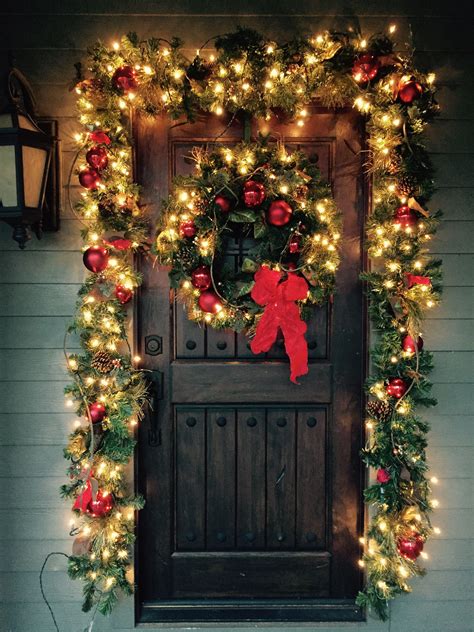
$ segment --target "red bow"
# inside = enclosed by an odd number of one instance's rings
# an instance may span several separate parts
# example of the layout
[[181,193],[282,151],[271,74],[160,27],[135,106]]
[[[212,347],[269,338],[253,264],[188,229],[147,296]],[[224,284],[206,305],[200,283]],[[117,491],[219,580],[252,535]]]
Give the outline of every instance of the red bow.
[[420,285],[430,285],[431,281],[429,277],[424,276],[414,275],[410,273],[406,273],[405,278],[407,285],[409,289],[415,285],[419,284]]
[[92,472],[89,472],[85,487],[83,491],[77,496],[73,505],[72,509],[80,510],[81,512],[85,512],[90,502],[95,499],[97,493],[97,489],[98,485],[96,480],[92,478]]
[[290,361],[291,381],[297,383],[296,378],[308,372],[308,353],[306,341],[304,337],[307,327],[300,317],[299,309],[294,301],[306,298],[308,290],[308,285],[304,278],[290,273],[286,280],[282,281],[282,273],[263,266],[254,274],[255,284],[251,292],[252,299],[259,305],[266,306],[263,314],[258,323],[255,336],[251,342],[251,351],[256,354],[268,351],[276,340],[279,328],[282,331],[285,343],[285,349]]

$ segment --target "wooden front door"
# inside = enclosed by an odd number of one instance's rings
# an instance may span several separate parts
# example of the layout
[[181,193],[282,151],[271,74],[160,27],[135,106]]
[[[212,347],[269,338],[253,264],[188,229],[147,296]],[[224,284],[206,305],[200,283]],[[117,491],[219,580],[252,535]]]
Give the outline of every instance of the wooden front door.
[[[244,336],[201,328],[187,320],[183,307],[171,296],[166,272],[148,261],[141,262],[144,279],[137,314],[138,346],[146,368],[152,370],[156,388],[154,411],[141,426],[138,451],[139,485],[147,503],[140,515],[137,567],[139,621],[201,621],[354,619],[361,615],[353,602],[361,581],[357,564],[361,526],[361,472],[359,455],[361,431],[364,352],[364,308],[359,274],[362,260],[361,241],[364,206],[361,153],[363,137],[357,115],[344,111],[335,114],[315,108],[309,123],[303,128],[270,121],[272,133],[286,144],[317,156],[322,175],[332,183],[335,198],[344,216],[341,266],[337,278],[337,293],[332,304],[317,310],[307,330],[310,370],[299,386],[291,383],[283,345],[277,343],[268,355],[254,357]],[[138,120],[136,127],[138,180],[143,186],[143,200],[157,217],[160,200],[168,194],[173,175],[191,172],[191,147],[212,142],[224,127],[214,116],[195,123],[173,127],[168,120]],[[232,144],[242,139],[243,127],[236,121],[217,142]],[[245,253],[246,244],[237,242],[226,253],[239,263]]]

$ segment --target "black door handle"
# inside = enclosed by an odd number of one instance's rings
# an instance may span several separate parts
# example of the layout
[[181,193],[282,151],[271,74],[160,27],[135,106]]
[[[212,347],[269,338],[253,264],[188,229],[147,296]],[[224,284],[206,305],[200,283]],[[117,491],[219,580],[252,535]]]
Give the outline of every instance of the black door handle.
[[162,438],[161,433],[159,409],[159,401],[163,399],[163,373],[156,370],[147,372],[148,386],[148,391],[150,395],[150,400],[148,414],[149,420],[148,445],[155,447],[161,445]]

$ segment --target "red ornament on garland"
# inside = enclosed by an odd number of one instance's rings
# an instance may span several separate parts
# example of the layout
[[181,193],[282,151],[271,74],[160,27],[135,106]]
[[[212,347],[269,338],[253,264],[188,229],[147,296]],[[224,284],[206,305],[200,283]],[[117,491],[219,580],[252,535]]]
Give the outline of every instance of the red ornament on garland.
[[104,239],[104,243],[120,251],[124,251],[130,249],[132,245],[132,241],[131,240],[119,237],[111,237],[108,239]]
[[359,83],[366,83],[376,77],[381,64],[379,60],[376,56],[369,54],[364,54],[355,60],[352,70],[352,75],[355,81]]
[[96,131],[90,133],[89,137],[91,141],[100,144],[110,145],[111,141],[108,135],[104,132],[100,130],[96,130]]
[[414,354],[416,350],[421,351],[424,343],[422,338],[419,336],[416,341],[409,335],[404,337],[402,344],[402,349],[407,352]]
[[114,499],[110,493],[105,493],[99,490],[96,495],[95,499],[91,499],[87,507],[87,512],[93,517],[103,517],[109,513],[112,509],[114,505]]
[[386,392],[392,397],[399,399],[407,392],[408,388],[407,384],[403,379],[399,378],[391,378],[386,388]]
[[81,185],[85,188],[89,190],[94,190],[98,188],[100,181],[100,176],[97,170],[92,168],[83,170],[79,174],[79,181]]
[[202,291],[206,290],[212,285],[212,280],[210,270],[208,266],[200,266],[193,271],[191,276],[192,280],[192,285],[196,288]]
[[195,224],[193,220],[188,220],[183,222],[182,222],[179,227],[179,232],[181,237],[186,238],[191,238],[195,236],[197,231]]
[[243,196],[244,202],[246,206],[252,208],[260,206],[263,202],[265,198],[266,194],[264,185],[260,183],[253,180],[248,180],[250,181],[245,182],[243,188]]
[[86,160],[89,165],[93,168],[99,171],[107,167],[108,161],[108,155],[107,151],[104,147],[100,146],[95,146],[90,149],[86,154]]
[[290,240],[289,242],[288,249],[290,254],[295,254],[300,252],[301,244],[301,240],[299,236],[297,235],[293,235]]
[[221,310],[222,306],[219,298],[216,293],[212,290],[207,290],[202,292],[199,298],[198,303],[201,310],[207,313],[217,313]]
[[290,205],[286,201],[282,200],[277,200],[272,202],[266,214],[268,223],[274,226],[278,226],[279,227],[288,224],[291,218],[293,211]]
[[100,402],[95,402],[89,405],[89,412],[92,423],[94,424],[102,422],[106,415],[106,409],[104,405]]
[[215,197],[214,202],[220,209],[222,212],[226,213],[230,211],[232,204],[230,200],[224,196],[220,195],[219,195]]
[[133,292],[132,290],[121,285],[117,285],[115,288],[114,292],[115,296],[123,306],[125,304],[127,303],[131,300],[133,296]]
[[378,469],[376,477],[378,483],[385,484],[391,480],[391,476],[389,472],[384,468],[379,468],[381,469]]
[[418,222],[418,218],[415,211],[406,205],[402,205],[396,210],[393,223],[399,226],[404,229],[408,228],[412,228],[416,226]]
[[137,88],[138,83],[135,70],[129,66],[124,66],[117,68],[112,78],[112,82],[115,88],[122,91],[122,92],[127,93]]
[[414,533],[409,536],[405,536],[398,538],[397,543],[397,549],[401,556],[414,562],[419,556],[423,549],[424,545],[423,538],[418,534]]
[[108,264],[109,256],[107,249],[102,247],[96,246],[91,246],[84,252],[83,257],[83,262],[86,268],[92,272],[96,273],[101,272],[106,269]]
[[423,92],[423,88],[421,84],[417,82],[413,77],[407,81],[402,81],[398,88],[398,97],[403,103],[410,104],[421,96]]

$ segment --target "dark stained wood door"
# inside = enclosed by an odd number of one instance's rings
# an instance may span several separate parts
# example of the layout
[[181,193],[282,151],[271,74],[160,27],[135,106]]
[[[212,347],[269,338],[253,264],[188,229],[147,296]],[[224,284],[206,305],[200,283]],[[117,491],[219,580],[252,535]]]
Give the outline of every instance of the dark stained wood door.
[[[140,263],[145,278],[137,309],[138,346],[146,368],[153,371],[157,396],[153,412],[140,428],[138,453],[139,483],[147,503],[139,518],[138,581],[138,618],[143,621],[356,619],[360,613],[352,603],[359,587],[358,538],[361,528],[360,449],[364,352],[364,307],[359,276],[362,261],[361,240],[364,206],[361,151],[364,137],[355,113],[343,111],[333,114],[315,107],[310,122],[303,128],[272,121],[253,125],[253,134],[270,129],[277,139],[317,157],[321,174],[332,183],[335,198],[344,215],[342,259],[334,302],[317,310],[307,329],[310,369],[299,386],[290,383],[288,365],[281,342],[265,355],[254,357],[244,336],[202,328],[188,321],[184,309],[170,293],[166,271],[145,260]],[[167,195],[173,176],[192,172],[191,147],[212,142],[223,131],[223,123],[211,116],[195,123],[172,127],[169,120],[139,120],[136,125],[138,179],[143,186],[143,199],[156,219],[160,200]],[[231,144],[243,139],[243,126],[235,121],[217,142]],[[230,246],[226,256],[239,264],[249,244],[238,242]]]

